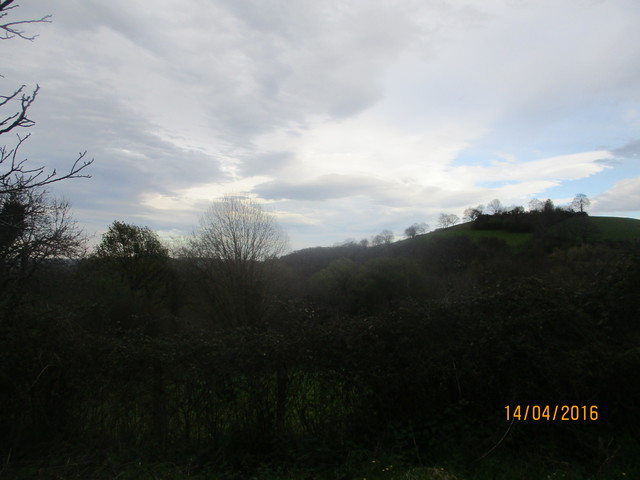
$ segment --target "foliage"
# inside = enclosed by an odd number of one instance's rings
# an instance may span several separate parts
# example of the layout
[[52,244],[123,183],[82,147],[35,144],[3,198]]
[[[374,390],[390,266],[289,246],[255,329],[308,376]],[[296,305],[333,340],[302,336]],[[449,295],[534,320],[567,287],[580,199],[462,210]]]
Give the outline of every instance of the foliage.
[[101,242],[96,248],[94,256],[96,261],[102,263],[118,273],[127,284],[132,293],[143,293],[150,295],[156,290],[162,290],[163,275],[169,258],[167,247],[163,246],[156,233],[147,228],[114,221],[102,238]]

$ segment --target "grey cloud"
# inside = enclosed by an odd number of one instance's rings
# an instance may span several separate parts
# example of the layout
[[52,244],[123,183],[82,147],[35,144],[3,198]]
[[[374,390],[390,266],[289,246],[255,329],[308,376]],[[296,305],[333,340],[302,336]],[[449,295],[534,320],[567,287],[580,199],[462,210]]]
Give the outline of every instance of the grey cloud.
[[400,7],[390,8],[380,4],[367,9],[330,7],[321,3],[271,2],[227,2],[222,2],[235,17],[247,27],[232,47],[246,56],[246,63],[242,63],[243,71],[231,73],[254,83],[260,89],[248,95],[232,95],[211,105],[212,117],[221,116],[231,120],[232,134],[259,133],[293,122],[304,122],[308,114],[327,114],[339,118],[356,114],[376,103],[382,97],[382,90],[378,82],[389,60],[411,41],[417,30],[411,27],[411,15]]
[[620,165],[621,163],[620,161],[615,159],[616,158],[610,158],[606,159],[601,159],[595,160],[595,163],[610,166]]
[[[59,39],[73,35],[87,49],[74,52],[72,67],[97,89],[126,87],[128,97],[122,101],[137,101],[135,90],[141,90],[147,100],[157,86],[149,85],[155,75],[176,91],[170,93],[179,98],[183,93],[197,97],[212,134],[244,149],[251,144],[253,137],[286,126],[304,128],[310,115],[328,115],[335,118],[345,118],[366,110],[382,98],[381,78],[390,61],[421,33],[413,20],[413,7],[355,1],[342,4],[325,4],[321,2],[286,2],[281,0],[242,2],[223,0],[205,3],[188,0],[178,9],[159,11],[141,4],[130,5],[121,0],[106,3],[95,0],[72,0],[55,5],[56,22],[52,27]],[[141,59],[150,63],[155,72],[147,70],[144,78],[135,78],[135,71],[119,77],[114,74],[120,58],[129,58],[123,65],[137,68],[139,51],[119,51],[107,43],[92,45],[104,29],[114,32],[150,53],[152,57]],[[61,72],[57,76],[62,83],[66,78]]]
[[81,150],[88,149],[91,156],[101,157],[103,162],[110,164],[119,163],[127,166],[130,170],[142,172],[148,180],[144,183],[154,182],[159,185],[166,183],[178,186],[186,186],[195,181],[205,181],[222,178],[218,162],[210,156],[198,151],[181,148],[153,133],[154,126],[149,124],[132,110],[121,104],[117,98],[98,95],[84,102],[78,97],[73,103],[72,110],[67,109],[66,101],[62,101],[49,97],[42,99],[41,106],[45,111],[34,130],[33,142],[40,146],[43,156],[51,153],[51,145],[57,145],[57,139],[64,138],[67,145],[74,145]]
[[[546,7],[525,6],[518,13],[502,2],[476,2],[477,8],[465,9],[459,2],[387,1],[354,0],[320,2],[293,0],[185,0],[177,2],[66,0],[62,2],[23,2],[25,18],[54,14],[53,25],[32,26],[42,36],[35,42],[3,42],[3,83],[41,85],[42,90],[32,112],[37,123],[23,153],[36,163],[64,170],[82,149],[95,159],[90,178],[57,185],[77,209],[93,221],[133,215],[159,217],[165,212],[137,204],[141,192],[171,196],[190,187],[230,180],[222,164],[241,177],[267,175],[278,179],[258,185],[254,192],[268,199],[291,199],[289,213],[296,214],[307,199],[309,224],[345,231],[332,241],[360,235],[348,231],[353,225],[372,234],[383,228],[397,229],[389,220],[415,205],[416,219],[407,213],[398,229],[423,219],[420,213],[449,212],[495,198],[489,189],[448,191],[445,178],[438,187],[425,188],[383,176],[325,175],[304,183],[288,176],[288,166],[298,160],[289,150],[298,149],[310,163],[316,159],[301,146],[276,143],[319,122],[354,116],[376,105],[386,93],[383,115],[397,128],[424,126],[485,114],[502,152],[507,136],[516,155],[524,139],[535,150],[542,132],[558,133],[558,121],[572,128],[571,114],[590,119],[590,104],[624,105],[629,111],[637,109],[640,44],[634,41],[638,16],[614,2],[603,2],[603,11],[584,7],[578,0],[563,4],[549,21],[550,37],[531,43],[529,29],[548,17]],[[619,206],[636,198],[636,184],[623,184],[600,202]],[[640,141],[635,140],[612,151],[621,161],[640,158]],[[255,138],[276,131],[275,137]],[[351,211],[344,205],[357,203]]]
[[277,173],[281,169],[290,164],[295,160],[294,153],[284,151],[283,152],[259,153],[251,154],[243,158],[243,163],[241,171],[244,175],[251,176]]
[[611,150],[614,155],[618,157],[640,159],[640,140],[633,140],[626,144],[621,147],[617,148]]
[[64,193],[77,209],[109,210],[113,216],[119,211],[129,211],[135,205],[141,192],[156,192],[164,194],[202,182],[220,181],[226,179],[226,175],[221,172],[218,160],[205,152],[182,148],[152,133],[153,127],[126,105],[107,91],[91,90],[80,84],[75,90],[48,88],[44,82],[43,93],[34,106],[34,118],[38,123],[31,130],[32,135],[22,152],[33,165],[45,165],[49,171],[55,168],[61,173],[69,167],[80,151],[88,150],[86,158],[94,158],[95,162],[86,172],[92,175],[92,179],[64,182],[56,186],[55,190]]
[[281,199],[311,201],[320,201],[350,197],[360,195],[378,194],[389,186],[384,182],[371,178],[363,178],[351,175],[330,174],[319,177],[312,181],[301,183],[295,183],[277,180],[264,183],[256,186],[252,191],[267,199]]

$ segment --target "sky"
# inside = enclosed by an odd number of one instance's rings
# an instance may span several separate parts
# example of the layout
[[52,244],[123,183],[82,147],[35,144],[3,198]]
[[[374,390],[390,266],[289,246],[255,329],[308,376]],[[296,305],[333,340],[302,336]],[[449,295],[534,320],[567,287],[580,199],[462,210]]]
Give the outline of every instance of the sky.
[[[39,34],[33,42],[17,39],[0,41],[0,95],[12,92],[16,86],[41,87],[29,115],[36,123],[20,152],[32,164],[65,171],[82,150],[95,160],[87,171],[92,178],[63,181],[49,190],[71,202],[75,218],[96,243],[114,220],[150,227],[166,239],[190,234],[209,204],[225,194],[251,196],[277,217],[294,250],[368,238],[388,228],[400,239],[407,226],[422,221],[435,228],[439,213],[463,214],[463,210],[498,199],[505,205],[527,205],[532,198],[551,199],[558,205],[568,204],[578,192],[591,199],[590,214],[640,218],[640,4],[637,0],[136,0],[21,0],[10,19],[30,19],[52,14],[52,23],[26,26],[28,33]],[[15,139],[4,135],[2,141],[10,144]]]

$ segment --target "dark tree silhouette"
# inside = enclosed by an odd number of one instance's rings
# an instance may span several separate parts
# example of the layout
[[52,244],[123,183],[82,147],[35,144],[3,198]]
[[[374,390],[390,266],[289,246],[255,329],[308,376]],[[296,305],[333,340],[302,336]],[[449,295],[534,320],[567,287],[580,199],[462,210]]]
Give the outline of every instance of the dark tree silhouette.
[[503,211],[503,207],[499,199],[495,199],[493,200],[487,204],[487,210],[492,214],[498,214],[502,212]]
[[101,242],[96,249],[95,257],[113,266],[127,283],[133,293],[140,292],[150,295],[158,287],[157,283],[161,277],[169,257],[167,248],[163,246],[156,233],[147,227],[142,227],[114,221],[102,238]]
[[252,199],[235,196],[226,196],[215,202],[204,212],[184,254],[194,262],[205,282],[204,286],[216,312],[217,320],[228,326],[255,324],[265,316],[270,297],[269,292],[274,286],[272,277],[274,261],[288,249],[288,239],[277,223],[274,215],[263,210],[259,204]]
[[437,224],[438,228],[447,228],[459,223],[460,220],[458,216],[454,214],[449,214],[441,213],[438,218],[438,222]]
[[470,207],[466,209],[465,210],[463,214],[463,220],[467,222],[474,221],[481,215],[483,214],[484,209],[484,205],[478,205],[476,208]]
[[[5,145],[0,147],[0,198],[13,194],[23,192],[29,189],[37,189],[56,182],[71,178],[90,177],[83,172],[94,160],[85,160],[86,152],[81,152],[66,173],[60,174],[55,170],[47,171],[45,166],[33,166],[28,164],[26,159],[21,159],[18,153],[21,146],[29,138],[30,134],[22,135],[17,133],[17,142],[13,147]],[[30,108],[33,104],[39,91],[38,84],[30,93],[26,92],[26,86],[22,85],[7,95],[0,95],[0,121],[0,135],[31,127],[36,123],[28,115]],[[26,25],[36,23],[47,23],[51,21],[51,16],[47,15],[38,19],[26,20],[10,20],[9,16],[14,13],[18,6],[13,4],[15,0],[6,0],[0,3],[0,29],[3,33],[0,40],[7,40],[17,38],[33,41],[37,35],[29,35],[21,28]]]
[[427,232],[429,228],[429,225],[423,222],[421,223],[415,223],[410,226],[406,228],[404,232],[407,237],[412,238],[417,237],[415,236],[421,235]]
[[381,245],[387,245],[393,242],[394,238],[393,232],[385,228],[381,233],[374,236],[372,240],[372,245],[376,246]]

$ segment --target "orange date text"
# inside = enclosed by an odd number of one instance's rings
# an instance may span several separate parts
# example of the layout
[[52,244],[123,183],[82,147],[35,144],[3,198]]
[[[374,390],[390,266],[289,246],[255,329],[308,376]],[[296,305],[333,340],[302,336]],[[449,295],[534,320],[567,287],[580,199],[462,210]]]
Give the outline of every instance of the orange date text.
[[507,421],[517,420],[520,421],[580,421],[593,421],[598,420],[598,407],[595,405],[516,405],[512,406],[508,405],[503,408],[505,408]]

